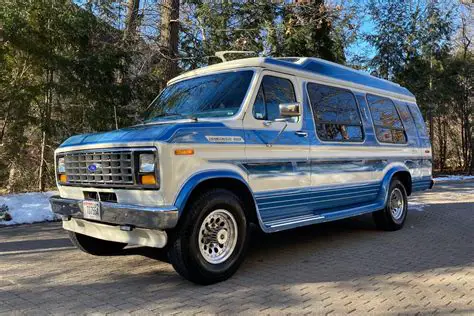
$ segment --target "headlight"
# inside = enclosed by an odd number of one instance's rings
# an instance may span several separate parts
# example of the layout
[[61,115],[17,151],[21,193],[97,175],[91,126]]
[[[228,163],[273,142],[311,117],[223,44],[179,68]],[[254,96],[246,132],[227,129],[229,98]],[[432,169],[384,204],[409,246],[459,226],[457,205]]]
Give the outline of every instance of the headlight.
[[153,154],[140,154],[139,157],[139,172],[142,173],[151,173],[155,171],[155,155]]
[[57,165],[57,172],[60,173],[65,173],[65,159],[64,157],[60,157],[58,160]]

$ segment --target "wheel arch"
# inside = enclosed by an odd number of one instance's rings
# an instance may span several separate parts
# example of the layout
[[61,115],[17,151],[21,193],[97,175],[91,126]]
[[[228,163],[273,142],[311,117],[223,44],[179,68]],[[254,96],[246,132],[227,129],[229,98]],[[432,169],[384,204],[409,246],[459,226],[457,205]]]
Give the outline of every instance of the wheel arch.
[[189,178],[181,188],[175,200],[174,204],[178,209],[180,219],[184,212],[188,203],[205,191],[214,188],[219,188],[226,189],[236,194],[241,200],[244,205],[244,210],[249,217],[250,221],[260,226],[260,222],[257,213],[257,208],[255,199],[251,188],[242,176],[236,172],[225,170],[213,170],[211,171],[205,171],[195,174]]
[[382,182],[382,190],[381,190],[383,201],[383,205],[387,205],[386,204],[388,197],[388,193],[390,185],[392,179],[398,179],[404,185],[406,190],[407,196],[411,195],[412,191],[412,182],[411,175],[408,169],[404,166],[397,165],[391,168],[385,175]]

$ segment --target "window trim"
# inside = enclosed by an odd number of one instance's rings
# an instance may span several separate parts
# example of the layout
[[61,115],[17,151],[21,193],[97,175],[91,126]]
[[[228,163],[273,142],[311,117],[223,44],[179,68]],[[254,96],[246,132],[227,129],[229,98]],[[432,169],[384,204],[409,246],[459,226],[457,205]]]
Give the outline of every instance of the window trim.
[[[362,114],[359,103],[355,94],[353,91],[344,87],[340,87],[338,86],[325,84],[313,81],[307,81],[304,83],[304,87],[309,104],[308,103],[312,117],[311,118],[313,122],[315,136],[320,143],[335,144],[356,144],[358,145],[366,143],[366,133],[364,123],[362,118]],[[314,84],[338,89],[343,90],[349,92],[353,96],[359,116],[360,124],[362,131],[362,139],[359,141],[353,141],[349,140],[345,141],[329,140],[324,140],[320,138],[317,132],[317,123],[324,123],[330,121],[316,121],[312,105],[308,87],[309,84]],[[360,126],[356,125],[352,124],[345,124],[351,126]]]
[[[262,72],[262,74],[256,90],[256,93],[252,103],[251,104],[251,110],[252,118],[257,121],[270,122],[276,122],[276,120],[270,120],[266,118],[262,119],[255,117],[254,110],[255,103],[257,99],[260,88],[262,88],[262,91],[265,104],[265,116],[268,117],[267,112],[267,107],[265,97],[265,91],[263,85],[263,81],[265,77],[272,77],[280,79],[286,80],[291,84],[295,101],[292,102],[298,102],[298,98],[295,87],[295,84],[292,79],[270,73],[270,74]],[[298,120],[294,121],[287,120],[287,124],[294,123],[299,123],[303,117],[303,113],[301,113],[301,114],[298,118]]]
[[[408,146],[409,142],[408,141],[408,136],[406,132],[405,126],[398,110],[394,101],[391,99],[387,97],[369,93],[366,93],[365,96],[366,101],[372,123],[375,139],[379,145],[383,145],[404,146]],[[401,122],[402,128],[396,128],[383,125],[375,124],[375,123],[370,105],[368,98],[370,96],[377,97],[382,99],[386,99],[390,101],[393,105],[400,121]],[[405,142],[403,143],[385,142],[379,140],[377,136],[376,127],[387,128],[385,129],[395,130],[399,130],[403,131],[405,138]]]

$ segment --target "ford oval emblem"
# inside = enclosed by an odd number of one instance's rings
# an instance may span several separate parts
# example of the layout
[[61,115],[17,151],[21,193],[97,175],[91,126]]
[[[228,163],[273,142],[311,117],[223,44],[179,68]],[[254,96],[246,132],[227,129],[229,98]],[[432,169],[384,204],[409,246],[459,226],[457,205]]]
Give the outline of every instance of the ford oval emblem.
[[101,167],[100,164],[91,164],[89,165],[88,165],[87,169],[89,170],[87,171],[94,172],[98,170],[96,169],[99,169]]

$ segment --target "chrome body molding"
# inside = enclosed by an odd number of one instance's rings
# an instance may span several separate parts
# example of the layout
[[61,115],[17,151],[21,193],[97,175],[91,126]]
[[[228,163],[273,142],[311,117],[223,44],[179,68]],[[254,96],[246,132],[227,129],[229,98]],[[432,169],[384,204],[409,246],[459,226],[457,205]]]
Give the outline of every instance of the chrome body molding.
[[162,248],[166,246],[168,239],[167,233],[165,231],[139,228],[135,228],[129,231],[121,230],[119,226],[109,225],[101,223],[92,222],[80,219],[72,218],[67,221],[63,221],[63,229],[74,232],[96,238],[115,242],[124,243],[131,245],[138,245],[157,248]]
[[[153,229],[170,229],[176,226],[178,219],[178,212],[176,207],[172,206],[149,207],[136,205],[131,205],[106,202],[100,202],[101,218],[101,222],[118,225],[128,225],[135,227]],[[73,218],[83,218],[83,209],[82,200],[68,199],[57,196],[52,196],[50,201],[53,212],[61,216],[66,220]]]

